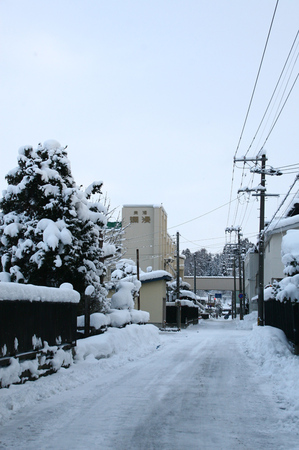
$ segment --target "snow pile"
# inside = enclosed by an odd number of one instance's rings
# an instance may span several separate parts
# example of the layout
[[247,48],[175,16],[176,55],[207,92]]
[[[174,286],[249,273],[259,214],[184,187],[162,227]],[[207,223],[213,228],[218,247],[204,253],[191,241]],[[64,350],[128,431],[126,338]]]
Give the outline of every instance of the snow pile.
[[158,329],[152,325],[139,325],[132,324],[123,329],[114,328],[110,328],[103,334],[99,336],[94,336],[80,340],[77,343],[75,361],[80,361],[91,357],[97,359],[110,357],[111,355],[120,353],[125,351],[128,352],[133,351],[134,348],[138,348],[146,336],[148,343],[154,345],[158,340]]
[[48,287],[22,284],[5,282],[0,282],[0,301],[7,300],[15,301],[20,300],[24,301],[57,302],[66,302],[77,303],[80,301],[80,297],[79,293],[73,290],[71,284],[67,283],[62,284],[59,288],[52,288]]
[[287,419],[297,427],[299,419],[299,357],[292,353],[292,349],[283,331],[273,327],[267,326],[257,326],[257,315],[252,313],[248,316],[247,325],[244,320],[244,328],[252,326],[252,332],[243,339],[241,339],[240,344],[243,349],[254,362],[259,376],[263,377],[274,386],[275,394],[281,400],[282,408],[288,410]]

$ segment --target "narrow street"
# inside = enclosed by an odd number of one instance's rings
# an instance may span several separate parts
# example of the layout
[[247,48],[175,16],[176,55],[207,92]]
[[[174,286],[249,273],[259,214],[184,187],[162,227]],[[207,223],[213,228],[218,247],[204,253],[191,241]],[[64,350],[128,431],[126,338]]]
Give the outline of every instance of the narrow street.
[[178,333],[164,333],[161,337],[161,346],[148,356],[128,362],[115,370],[107,371],[98,378],[74,389],[66,390],[29,408],[25,408],[16,414],[0,429],[0,449],[115,449],[272,449],[299,449],[298,435],[291,435],[280,423],[286,411],[272,394],[271,385],[259,375],[254,364],[242,350],[240,342],[248,330],[238,330],[232,321],[217,320],[205,322]]

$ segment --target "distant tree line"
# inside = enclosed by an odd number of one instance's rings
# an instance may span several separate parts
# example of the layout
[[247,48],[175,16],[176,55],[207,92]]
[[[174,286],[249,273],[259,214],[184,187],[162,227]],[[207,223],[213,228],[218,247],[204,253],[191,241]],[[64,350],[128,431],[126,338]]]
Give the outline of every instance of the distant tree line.
[[[233,260],[235,259],[236,268],[237,274],[239,269],[239,257],[238,259],[239,249],[237,244],[226,244],[224,247],[222,252],[214,254],[210,253],[204,248],[192,253],[188,248],[181,253],[185,256],[185,268],[184,272],[185,276],[194,276],[194,264],[196,267],[196,276],[229,276],[233,274]],[[241,255],[245,255],[249,249],[254,249],[254,244],[250,243],[247,238],[240,241],[240,247]]]

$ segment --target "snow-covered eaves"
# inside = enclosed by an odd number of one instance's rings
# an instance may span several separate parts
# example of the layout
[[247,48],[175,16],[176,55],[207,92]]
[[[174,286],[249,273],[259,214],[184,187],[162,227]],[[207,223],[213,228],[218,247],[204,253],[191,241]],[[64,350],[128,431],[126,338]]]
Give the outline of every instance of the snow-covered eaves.
[[80,299],[80,294],[76,291],[72,289],[70,285],[66,283],[59,288],[39,286],[32,285],[28,284],[24,284],[8,282],[0,282],[0,301],[27,301],[34,302],[32,301],[47,302],[58,302],[79,303]]
[[299,228],[299,215],[294,215],[296,216],[280,218],[273,220],[271,224],[265,230],[265,234],[269,236],[270,235],[283,232],[286,231],[292,227]]

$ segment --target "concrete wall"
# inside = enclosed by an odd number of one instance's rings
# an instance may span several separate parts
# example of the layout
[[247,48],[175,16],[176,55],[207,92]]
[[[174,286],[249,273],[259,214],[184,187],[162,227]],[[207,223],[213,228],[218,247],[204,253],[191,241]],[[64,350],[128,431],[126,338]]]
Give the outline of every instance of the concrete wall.
[[287,233],[283,232],[284,233],[278,233],[271,235],[269,241],[268,241],[265,249],[264,278],[264,285],[272,284],[273,280],[277,279],[278,281],[284,277],[283,271],[284,267],[281,260],[281,249],[282,237]]

